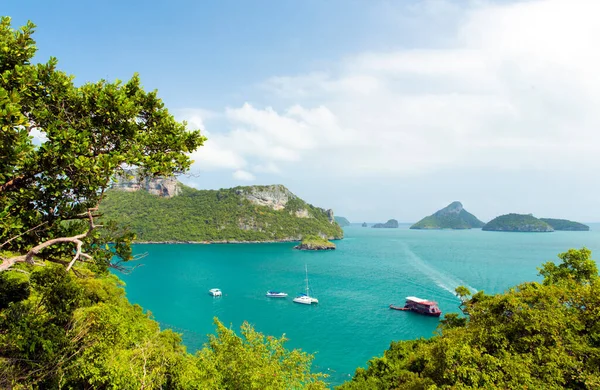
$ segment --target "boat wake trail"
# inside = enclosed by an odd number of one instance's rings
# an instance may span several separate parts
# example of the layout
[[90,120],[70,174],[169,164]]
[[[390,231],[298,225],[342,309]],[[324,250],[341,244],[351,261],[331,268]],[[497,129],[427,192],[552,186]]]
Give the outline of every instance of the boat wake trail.
[[471,286],[468,285],[463,281],[451,275],[445,274],[437,270],[426,262],[415,253],[404,243],[404,249],[410,264],[423,273],[433,281],[441,288],[449,292],[454,295],[456,295],[455,291],[456,287],[461,286],[461,285],[467,287],[473,295],[478,291]]

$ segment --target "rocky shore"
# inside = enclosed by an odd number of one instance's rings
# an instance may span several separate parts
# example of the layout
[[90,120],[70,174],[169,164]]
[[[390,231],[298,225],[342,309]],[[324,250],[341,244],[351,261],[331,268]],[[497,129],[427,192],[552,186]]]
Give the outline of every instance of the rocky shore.
[[295,246],[294,249],[301,250],[319,251],[320,250],[336,250],[336,245],[324,238],[320,237],[305,237],[299,245]]

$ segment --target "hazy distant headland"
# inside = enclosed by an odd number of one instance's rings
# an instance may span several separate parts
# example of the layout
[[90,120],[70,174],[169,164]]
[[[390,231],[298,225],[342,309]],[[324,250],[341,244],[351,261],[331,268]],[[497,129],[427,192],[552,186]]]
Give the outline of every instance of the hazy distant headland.
[[342,227],[345,227],[350,225],[351,224],[349,220],[347,218],[339,216],[335,216],[334,218],[337,223]]
[[372,228],[397,228],[400,226],[399,225],[398,221],[394,219],[390,219],[385,223],[377,223],[372,226]]

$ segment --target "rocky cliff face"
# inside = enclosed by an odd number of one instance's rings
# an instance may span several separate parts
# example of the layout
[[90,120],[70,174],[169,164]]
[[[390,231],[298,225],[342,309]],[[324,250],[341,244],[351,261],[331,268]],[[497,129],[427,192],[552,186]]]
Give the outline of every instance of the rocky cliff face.
[[327,209],[329,210],[326,210],[327,215],[330,222],[331,223],[333,224],[335,222],[335,218],[334,213],[332,209]]
[[163,177],[153,178],[139,178],[135,171],[126,171],[125,174],[117,177],[117,182],[113,184],[112,188],[117,190],[129,192],[135,192],[140,190],[144,190],[154,195],[169,198],[180,194],[181,190],[179,183],[175,177],[171,177],[167,178]]
[[298,198],[293,194],[283,185],[271,185],[269,186],[258,186],[246,187],[236,190],[238,194],[243,196],[252,203],[261,206],[266,206],[271,208],[274,210],[282,210],[290,200]]
[[[274,210],[283,210],[290,201],[299,198],[282,185],[276,183],[276,185],[243,187],[236,189],[236,193],[256,205],[269,207]],[[290,212],[299,218],[312,218],[307,208],[301,208]],[[325,213],[326,213],[330,223],[334,223],[335,222],[333,209],[320,209]]]

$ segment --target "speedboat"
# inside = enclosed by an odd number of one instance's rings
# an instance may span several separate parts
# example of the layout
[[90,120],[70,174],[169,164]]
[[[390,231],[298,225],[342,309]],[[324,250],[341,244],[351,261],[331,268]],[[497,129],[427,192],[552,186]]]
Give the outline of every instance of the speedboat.
[[214,288],[209,290],[209,294],[213,296],[213,297],[222,296],[222,292],[221,290],[217,288]]
[[267,297],[278,298],[284,298],[288,296],[288,294],[284,292],[280,292],[271,290],[268,290],[266,294]]

